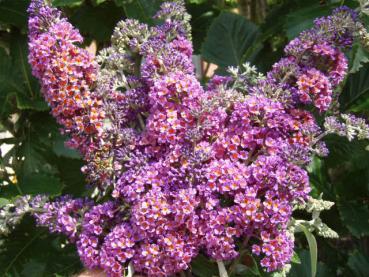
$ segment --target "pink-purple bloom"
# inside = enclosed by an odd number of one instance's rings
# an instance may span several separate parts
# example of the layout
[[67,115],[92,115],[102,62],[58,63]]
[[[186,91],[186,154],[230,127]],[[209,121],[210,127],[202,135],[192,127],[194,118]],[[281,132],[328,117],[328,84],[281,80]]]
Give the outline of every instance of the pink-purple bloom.
[[311,103],[322,113],[330,108],[334,90],[344,77],[347,70],[347,60],[341,50],[353,41],[344,26],[333,26],[342,19],[352,23],[356,18],[349,10],[339,9],[331,16],[316,21],[313,28],[292,41],[285,49],[286,57],[276,64],[263,80],[247,85],[247,94],[234,88],[232,78],[215,76],[204,88],[196,78],[191,60],[192,48],[189,33],[189,19],[182,2],[164,3],[156,17],[163,19],[162,24],[152,27],[130,20],[119,23],[113,35],[112,46],[100,54],[98,63],[84,50],[75,45],[83,40],[78,32],[53,8],[38,0],[33,0],[30,9],[29,59],[35,76],[40,80],[45,98],[51,106],[51,111],[71,139],[69,143],[81,151],[86,161],[84,170],[91,185],[96,187],[102,196],[96,205],[91,201],[62,198],[46,205],[47,212],[37,215],[39,224],[48,226],[52,232],[63,232],[75,241],[82,261],[87,268],[102,268],[111,276],[120,276],[129,263],[139,272],[152,276],[168,276],[189,268],[191,262],[201,251],[214,260],[231,260],[238,257],[241,243],[260,258],[260,263],[268,272],[280,269],[290,261],[293,253],[293,238],[289,235],[288,227],[294,204],[305,202],[311,189],[305,167],[312,157],[314,140],[322,132],[312,113],[303,108]]

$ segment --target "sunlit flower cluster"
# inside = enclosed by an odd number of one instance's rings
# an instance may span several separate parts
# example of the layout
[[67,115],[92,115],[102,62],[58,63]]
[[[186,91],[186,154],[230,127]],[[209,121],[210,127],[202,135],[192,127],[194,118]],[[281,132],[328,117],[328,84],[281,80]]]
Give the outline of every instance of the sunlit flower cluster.
[[91,88],[96,79],[96,65],[93,61],[93,57],[87,51],[76,46],[75,43],[81,43],[83,39],[79,33],[71,24],[61,17],[58,11],[42,5],[41,1],[34,1],[29,9],[31,14],[37,14],[38,16],[31,17],[29,23],[29,61],[32,67],[32,71],[35,76],[40,79],[44,95],[52,110],[52,114],[64,128],[63,131],[71,136],[71,144],[83,152],[86,152],[90,144],[89,137],[101,132],[104,113],[101,100],[96,97],[91,91]]
[[[64,233],[75,242],[82,261],[87,268],[102,268],[111,276],[122,276],[129,264],[135,271],[152,276],[167,276],[188,269],[191,262],[200,252],[217,261],[233,260],[244,248],[252,252],[267,271],[277,270],[288,264],[292,257],[294,240],[288,226],[294,205],[307,201],[310,188],[306,167],[318,146],[325,151],[324,144],[317,144],[316,140],[322,133],[312,113],[302,108],[312,103],[322,113],[330,108],[334,89],[346,75],[347,61],[341,49],[350,45],[353,39],[348,26],[354,25],[355,15],[346,9],[339,9],[331,16],[316,21],[313,29],[305,32],[286,47],[286,57],[275,65],[265,78],[250,70],[245,74],[233,69],[232,77],[214,76],[204,88],[196,78],[192,61],[189,18],[182,1],[164,3],[155,17],[162,19],[161,24],[151,27],[132,19],[120,22],[114,32],[111,46],[101,51],[95,62],[87,52],[73,44],[82,41],[80,36],[56,9],[46,5],[40,0],[33,0],[30,9],[30,61],[35,76],[39,78],[46,99],[52,108],[52,112],[77,147],[85,155],[86,165],[83,169],[92,185],[98,183],[95,204],[86,200],[74,200],[64,197],[46,205],[46,211],[37,215],[39,224],[49,226],[51,231]],[[334,26],[338,22],[347,22],[344,26]]]

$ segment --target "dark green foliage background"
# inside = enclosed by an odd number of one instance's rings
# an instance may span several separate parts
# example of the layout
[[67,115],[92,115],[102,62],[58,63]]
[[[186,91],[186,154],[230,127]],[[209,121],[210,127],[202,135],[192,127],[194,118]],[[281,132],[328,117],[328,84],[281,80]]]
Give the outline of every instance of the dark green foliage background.
[[[5,155],[0,155],[0,182],[7,181],[10,185],[0,187],[0,206],[10,202],[19,195],[44,193],[54,196],[68,193],[77,197],[87,195],[83,176],[80,172],[81,162],[78,153],[64,147],[64,137],[59,134],[58,127],[40,93],[40,87],[31,74],[27,59],[27,12],[28,0],[0,0],[0,132],[9,131],[13,138],[0,139],[0,144],[9,144],[14,147]],[[231,12],[238,5],[237,1],[213,0],[187,0],[188,9],[192,16],[193,37],[195,52],[206,60],[219,66],[217,72],[221,74],[225,72],[225,67],[250,61],[265,73],[280,57],[284,46],[301,31],[311,26],[314,18],[327,14],[342,2],[354,8],[360,5],[355,1],[283,0],[268,0],[266,20],[257,24],[249,21],[243,16]],[[331,153],[327,159],[315,159],[310,168],[314,197],[323,193],[325,199],[336,202],[334,208],[322,215],[326,223],[339,233],[340,238],[333,240],[318,238],[319,255],[318,276],[369,276],[369,152],[365,150],[369,142],[349,142],[334,135],[326,139]],[[67,244],[64,237],[51,235],[44,229],[36,227],[32,218],[26,217],[9,237],[0,237],[0,276],[70,276],[82,268],[73,245]],[[54,0],[54,5],[61,7],[73,24],[79,28],[86,39],[86,45],[94,40],[99,48],[108,45],[110,36],[117,21],[125,17],[136,18],[151,24],[151,18],[162,1],[155,0]],[[342,86],[343,90],[340,100],[341,112],[353,112],[367,118],[369,114],[369,54],[356,44],[347,54],[350,59],[350,74]],[[296,253],[289,276],[310,277],[310,261],[306,240],[298,235],[296,243]],[[200,255],[192,265],[193,274],[200,277],[210,277],[217,273],[215,264]],[[233,276],[266,276],[246,254],[242,265],[234,271]],[[5,166],[13,169],[17,180],[4,171]]]

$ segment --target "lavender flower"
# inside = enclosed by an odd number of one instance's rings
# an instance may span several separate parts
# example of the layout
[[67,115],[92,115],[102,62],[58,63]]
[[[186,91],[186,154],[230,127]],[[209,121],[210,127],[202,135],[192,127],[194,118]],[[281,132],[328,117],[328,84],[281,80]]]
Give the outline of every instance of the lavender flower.
[[346,137],[350,141],[356,138],[360,140],[369,139],[369,126],[364,119],[355,117],[354,115],[348,114],[341,114],[340,118],[333,116],[327,117],[325,120],[324,126],[326,130],[326,133],[333,133],[342,136]]
[[[277,62],[266,76],[257,73],[255,68],[245,65],[242,72],[231,68],[232,77],[214,76],[204,89],[196,78],[191,58],[192,54],[189,19],[183,1],[165,2],[155,17],[163,21],[152,27],[129,19],[118,23],[113,35],[111,47],[101,51],[95,61],[86,51],[77,47],[74,43],[83,41],[81,36],[57,11],[39,0],[33,0],[30,8],[30,61],[34,74],[41,82],[43,92],[52,109],[52,113],[71,137],[71,144],[81,151],[86,162],[83,169],[92,187],[96,186],[99,202],[63,197],[45,205],[46,211],[35,214],[38,223],[49,227],[50,231],[63,233],[76,243],[81,260],[87,268],[102,268],[110,276],[121,276],[129,264],[138,272],[151,276],[169,276],[188,269],[192,260],[201,250],[216,261],[232,260],[239,255],[238,242],[243,241],[244,246],[260,257],[262,267],[269,271],[279,270],[289,263],[293,252],[293,239],[288,228],[294,206],[308,202],[310,189],[306,167],[314,154],[328,154],[324,144],[314,140],[323,133],[311,112],[305,110],[306,105],[314,105],[321,113],[330,109],[335,89],[347,74],[347,61],[341,49],[351,46],[357,18],[348,8],[337,9],[331,16],[316,20],[313,28],[303,33],[285,48],[286,57]],[[335,118],[328,118],[325,127],[331,132],[348,135],[349,139],[369,137],[367,125],[362,120],[343,114],[343,124]]]

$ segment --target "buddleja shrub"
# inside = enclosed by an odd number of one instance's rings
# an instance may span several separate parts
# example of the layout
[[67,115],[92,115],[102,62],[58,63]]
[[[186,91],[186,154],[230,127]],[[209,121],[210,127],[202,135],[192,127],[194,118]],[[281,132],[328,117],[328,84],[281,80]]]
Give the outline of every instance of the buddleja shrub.
[[[242,252],[251,253],[266,271],[287,270],[293,254],[294,232],[316,230],[321,236],[332,237],[338,235],[320,220],[319,213],[333,204],[309,197],[310,187],[306,168],[314,155],[324,156],[329,153],[322,139],[325,135],[333,133],[353,139],[369,139],[369,128],[364,121],[351,115],[338,113],[338,87],[347,74],[348,62],[342,50],[350,47],[358,34],[367,42],[367,35],[355,12],[345,7],[337,8],[331,16],[317,19],[312,29],[306,31],[287,45],[284,57],[264,76],[247,64],[240,68],[230,68],[228,77],[215,76],[203,87],[195,77],[192,56],[189,17],[181,1],[163,3],[155,17],[157,25],[152,27],[130,19],[118,23],[113,33],[111,46],[102,50],[96,58],[78,46],[82,41],[80,34],[58,11],[42,0],[33,0],[29,9],[29,60],[34,74],[40,81],[43,93],[64,133],[71,137],[67,145],[79,150],[87,164],[81,169],[86,174],[89,186],[95,189],[92,198],[76,199],[66,196],[51,201],[42,196],[21,198],[15,203],[16,209],[8,228],[25,212],[31,212],[36,218],[39,225],[47,226],[51,232],[62,233],[76,244],[81,260],[87,268],[102,268],[110,276],[122,276],[127,269],[151,276],[168,276],[188,269],[191,262],[200,252],[217,261],[222,276],[226,276],[224,261],[233,261]],[[314,215],[311,221],[292,218],[292,211],[297,208],[303,208]],[[318,124],[316,118],[318,114],[327,116],[323,127]]]

